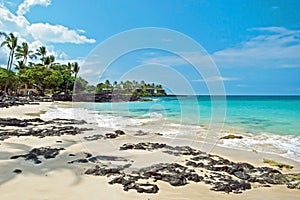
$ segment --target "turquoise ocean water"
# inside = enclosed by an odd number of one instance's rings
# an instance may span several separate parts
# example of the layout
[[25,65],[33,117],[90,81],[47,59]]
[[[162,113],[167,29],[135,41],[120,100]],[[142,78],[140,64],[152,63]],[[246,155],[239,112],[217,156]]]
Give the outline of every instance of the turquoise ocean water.
[[[72,108],[64,107],[55,107],[47,112],[45,117],[83,119],[91,123],[96,123],[99,127],[99,131],[103,127],[117,129],[125,129],[133,132],[140,130],[151,132],[159,132],[168,137],[178,136],[188,134],[197,135],[197,138],[207,139],[212,137],[211,133],[217,135],[216,138],[229,134],[242,135],[244,139],[218,140],[218,145],[252,151],[254,150],[278,154],[283,156],[300,162],[300,96],[227,96],[226,101],[222,101],[220,97],[213,101],[209,96],[175,96],[173,97],[154,97],[153,101],[137,102],[105,103],[84,103],[74,104]],[[206,135],[207,130],[213,130],[210,125],[221,124],[221,128]]]
[[[246,132],[255,134],[266,133],[282,135],[291,135],[300,136],[300,96],[227,96],[226,101],[222,101],[221,105],[217,105],[220,100],[216,100],[217,106],[222,106],[220,115],[223,114],[223,109],[226,109],[224,124],[225,127],[232,127]],[[102,114],[134,118],[150,118],[161,117],[170,122],[185,125],[205,125],[209,124],[215,115],[212,115],[212,106],[213,104],[209,96],[181,96],[177,97],[155,97],[154,101],[144,102],[103,103],[87,104],[82,105],[85,108],[95,110]],[[218,123],[223,120],[217,119]]]

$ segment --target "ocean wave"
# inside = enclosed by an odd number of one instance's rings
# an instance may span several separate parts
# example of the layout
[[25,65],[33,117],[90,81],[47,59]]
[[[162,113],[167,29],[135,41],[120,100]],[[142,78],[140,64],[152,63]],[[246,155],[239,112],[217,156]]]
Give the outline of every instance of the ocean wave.
[[88,123],[92,123],[95,122],[95,113],[92,111],[82,108],[70,108],[54,107],[50,107],[45,114],[41,114],[41,115],[42,118],[51,119],[59,118],[64,119],[71,119],[84,120],[88,122]]
[[[211,136],[206,134],[208,129],[200,126],[181,124],[183,123],[175,123],[169,120],[163,115],[161,113],[153,112],[137,117],[122,116],[117,113],[108,113],[80,108],[69,108],[53,107],[40,117],[51,119],[56,118],[64,118],[82,120],[96,124],[100,127],[115,128],[132,128],[132,130],[141,129],[151,132],[158,132],[167,137],[190,135],[197,135],[197,139],[204,140]],[[224,132],[242,134],[243,139],[220,140],[218,145],[235,149],[252,150],[278,154],[284,157],[300,162],[300,137],[291,135],[277,135],[269,133],[251,134],[253,133],[245,133],[242,129],[236,128],[236,132],[234,129],[229,129]],[[218,132],[217,135],[221,137],[224,133]]]
[[159,120],[164,118],[164,115],[160,113],[156,112],[152,112],[150,113],[149,113],[142,115],[142,118],[151,118],[158,119]]
[[244,136],[243,135],[243,139],[237,139],[223,140],[219,142],[221,142],[221,146],[224,146],[232,148],[238,148],[246,150],[254,150],[269,153],[275,153],[280,155],[294,160],[300,162],[300,137],[291,135],[284,136],[267,133],[263,133],[259,134],[248,134]]

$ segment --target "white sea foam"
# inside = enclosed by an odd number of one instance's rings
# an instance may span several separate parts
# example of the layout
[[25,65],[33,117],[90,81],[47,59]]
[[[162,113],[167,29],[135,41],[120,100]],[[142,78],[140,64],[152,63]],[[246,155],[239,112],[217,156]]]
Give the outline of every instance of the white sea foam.
[[233,148],[237,148],[249,150],[255,150],[264,152],[273,153],[279,154],[283,156],[297,161],[300,162],[300,137],[298,136],[293,136],[289,135],[287,136],[283,136],[265,133],[263,133],[258,135],[256,134],[244,136],[243,135],[243,139],[239,139],[221,140],[222,144],[220,145]]
[[[97,111],[93,111],[80,108],[70,108],[52,107],[41,117],[52,119],[50,118],[64,118],[82,120],[96,124],[100,127],[119,128],[128,128],[137,129],[144,129],[147,131],[158,132],[168,137],[169,136],[173,137],[179,135],[188,135],[186,134],[194,135],[200,132],[200,139],[202,134],[202,138],[209,137],[205,129],[199,126],[187,125],[169,122],[162,114],[154,112],[139,117],[126,117],[118,115],[115,113],[110,114]],[[285,136],[265,133],[257,134],[246,133],[248,134],[243,134],[243,139],[220,140],[218,145],[227,147],[248,150],[254,150],[279,154],[283,156],[300,162],[300,137],[289,135]]]
[[88,122],[88,123],[92,123],[95,122],[95,115],[93,111],[88,110],[81,108],[67,108],[55,107],[51,107],[53,108],[49,108],[46,113],[41,115],[41,117],[51,119],[59,118],[64,119],[71,119],[84,120]]

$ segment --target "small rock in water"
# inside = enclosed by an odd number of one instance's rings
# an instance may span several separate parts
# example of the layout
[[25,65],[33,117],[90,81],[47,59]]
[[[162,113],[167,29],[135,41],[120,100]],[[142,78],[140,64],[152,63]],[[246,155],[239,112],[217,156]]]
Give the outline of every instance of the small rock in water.
[[233,134],[229,134],[229,135],[219,138],[222,139],[241,139],[244,137],[240,136],[234,135]]

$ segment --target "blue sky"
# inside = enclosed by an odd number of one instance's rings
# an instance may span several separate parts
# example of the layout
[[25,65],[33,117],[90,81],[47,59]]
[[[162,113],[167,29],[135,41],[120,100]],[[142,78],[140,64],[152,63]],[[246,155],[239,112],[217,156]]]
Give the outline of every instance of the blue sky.
[[[54,54],[60,62],[70,62],[77,61],[83,66],[79,75],[88,78],[101,76],[101,79],[119,80],[127,71],[136,71],[135,77],[129,77],[136,80],[147,79],[145,74],[153,73],[150,63],[169,67],[182,75],[188,82],[197,94],[208,93],[206,85],[216,81],[223,81],[227,94],[300,94],[300,1],[296,0],[277,1],[258,1],[252,0],[220,1],[212,0],[208,1],[160,0],[125,0],[121,1],[113,0],[62,0],[20,0],[8,1],[0,0],[0,31],[13,32],[23,41],[27,41],[33,50],[42,44],[47,46],[49,54]],[[116,34],[132,29],[145,27],[157,27],[171,29],[190,37],[202,46],[215,63],[220,73],[219,77],[203,77],[195,72],[192,66],[173,53],[154,49],[145,49],[124,54],[110,65],[109,70],[103,71],[104,67],[100,65],[104,56],[98,55],[95,66],[87,65],[90,57],[96,55],[99,44]],[[0,66],[5,67],[7,60],[7,52],[6,48],[0,48]],[[187,52],[182,48],[185,56],[192,60],[200,60],[194,52]],[[180,87],[182,83],[173,81],[172,85],[166,85],[166,87]],[[164,77],[171,80],[172,76],[167,71]],[[135,70],[142,65],[141,70]],[[184,88],[180,92],[184,94]]]

